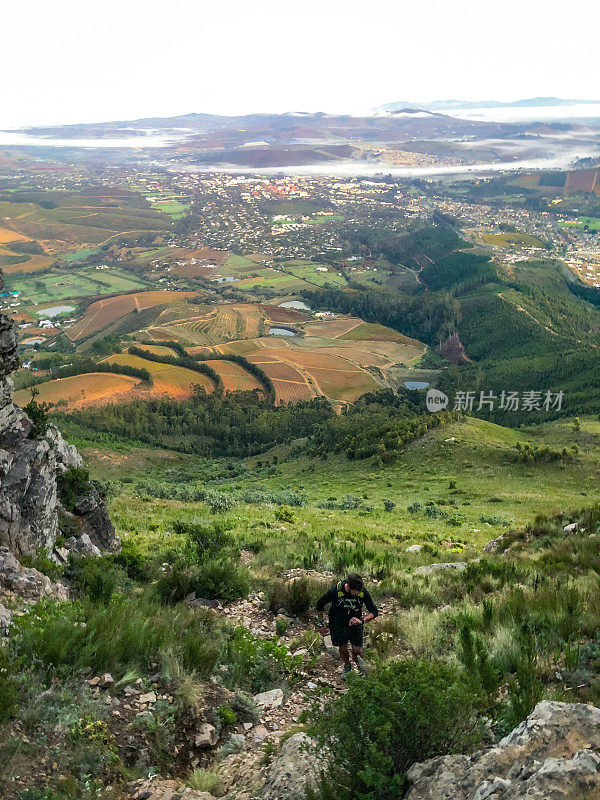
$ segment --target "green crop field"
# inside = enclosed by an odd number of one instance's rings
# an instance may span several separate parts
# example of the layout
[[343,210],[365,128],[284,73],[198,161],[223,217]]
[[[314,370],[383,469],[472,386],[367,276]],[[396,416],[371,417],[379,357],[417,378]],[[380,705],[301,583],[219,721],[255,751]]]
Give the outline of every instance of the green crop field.
[[311,220],[307,220],[308,224],[323,224],[328,222],[337,221],[342,221],[346,218],[342,215],[338,214],[316,214]]
[[600,218],[594,217],[578,217],[576,221],[566,220],[562,220],[558,223],[561,227],[582,229],[587,226],[590,231],[596,232],[600,231]]
[[296,277],[316,286],[325,286],[344,287],[347,283],[344,277],[339,273],[330,269],[328,265],[304,260],[292,260],[284,263],[282,268]]
[[94,255],[100,252],[100,248],[82,248],[72,253],[65,254],[61,259],[64,263],[71,263],[75,261],[86,259],[89,255]]
[[188,212],[190,206],[178,200],[170,200],[166,201],[162,201],[154,203],[154,208],[166,214],[174,220],[183,218]]
[[222,265],[220,270],[220,274],[225,275],[242,275],[249,272],[258,272],[256,263],[240,255],[230,253],[225,261]]
[[540,239],[529,234],[518,232],[504,232],[502,233],[493,233],[483,234],[482,238],[485,243],[500,247],[511,248],[527,247],[542,248],[547,247]]
[[[292,292],[297,290],[310,288],[309,283],[292,274],[269,268],[255,269],[252,271],[253,277],[242,278],[233,285],[237,288],[250,288],[258,286],[272,287]],[[227,270],[221,269],[222,272]]]
[[5,280],[8,290],[20,292],[22,302],[33,304],[57,300],[107,294],[118,292],[133,291],[143,288],[147,285],[131,275],[115,269],[109,270],[97,270],[92,266],[73,271],[53,270],[42,275],[7,275]]

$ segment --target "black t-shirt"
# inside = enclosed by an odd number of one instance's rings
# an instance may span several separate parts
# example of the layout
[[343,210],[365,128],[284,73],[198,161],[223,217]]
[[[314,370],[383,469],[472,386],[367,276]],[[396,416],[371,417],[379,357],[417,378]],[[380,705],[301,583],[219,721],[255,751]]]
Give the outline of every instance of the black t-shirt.
[[362,608],[364,604],[369,612],[375,616],[379,613],[369,592],[364,588],[359,595],[351,594],[344,589],[344,581],[331,587],[318,601],[316,605],[318,611],[323,611],[326,605],[330,603],[329,616],[329,624],[330,628],[343,627],[348,627],[350,619],[354,616],[362,620]]

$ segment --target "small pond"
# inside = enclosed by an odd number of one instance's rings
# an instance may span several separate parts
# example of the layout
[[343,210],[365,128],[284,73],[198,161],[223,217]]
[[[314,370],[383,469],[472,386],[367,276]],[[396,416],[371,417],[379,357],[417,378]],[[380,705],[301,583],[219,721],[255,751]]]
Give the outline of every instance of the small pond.
[[55,307],[51,307],[40,310],[37,312],[39,317],[53,318],[63,313],[71,312],[75,310],[75,307],[69,306],[57,306]]
[[287,328],[277,327],[271,327],[268,331],[269,336],[270,335],[291,336],[295,336],[295,331]]
[[292,300],[294,301],[289,301],[281,303],[279,307],[286,308],[290,308],[299,310],[310,311],[310,307],[302,301]]

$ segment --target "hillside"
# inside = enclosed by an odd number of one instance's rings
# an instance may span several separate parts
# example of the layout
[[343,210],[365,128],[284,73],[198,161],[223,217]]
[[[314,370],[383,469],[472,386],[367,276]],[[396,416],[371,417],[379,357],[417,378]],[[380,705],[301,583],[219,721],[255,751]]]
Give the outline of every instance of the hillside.
[[[596,569],[596,549],[587,532],[596,529],[600,425],[596,418],[582,418],[579,430],[560,420],[518,431],[472,417],[424,417],[413,401],[382,392],[339,417],[323,409],[264,407],[256,421],[234,415],[235,397],[229,400],[227,450],[218,459],[179,451],[136,441],[135,425],[122,438],[93,430],[90,412],[62,417],[60,424],[110,498],[110,512],[123,546],[118,555],[71,559],[65,568],[36,556],[33,564],[70,584],[73,602],[46,601],[14,621],[5,687],[5,730],[28,739],[28,749],[4,751],[3,797],[14,800],[14,785],[55,787],[61,800],[65,774],[73,786],[107,787],[119,800],[184,784],[241,799],[249,788],[266,800],[286,770],[289,791],[301,791],[307,778],[320,782],[315,768],[306,768],[291,743],[303,731],[320,744],[347,722],[350,705],[372,737],[383,723],[381,693],[401,685],[410,698],[411,719],[418,725],[421,704],[434,702],[441,744],[419,743],[418,760],[437,753],[436,747],[467,748],[492,742],[523,719],[541,698],[596,702],[594,589],[587,570]],[[314,629],[309,607],[325,586],[353,569],[363,573],[383,614],[368,630],[369,677],[343,684],[330,645]],[[406,766],[380,764],[373,778],[358,774],[345,759],[342,739],[336,768],[320,788],[323,798],[349,780],[358,781],[370,798],[405,797],[404,770],[416,760],[408,754]],[[272,447],[255,441],[259,454],[236,458],[231,444],[242,435],[257,437],[283,414],[282,439]],[[410,426],[406,444],[393,446],[383,467],[376,448],[390,423]],[[518,442],[549,452],[539,463],[522,463]],[[408,746],[402,730],[392,726],[377,748]],[[375,455],[347,457],[343,448],[356,449],[356,438],[375,446]],[[22,657],[37,665],[25,675],[17,671]],[[143,778],[159,764],[161,777],[148,785]],[[477,725],[478,714],[489,720],[487,732]],[[419,422],[440,421],[424,433]],[[448,714],[469,734],[458,733]],[[224,407],[214,407],[223,426]],[[386,776],[385,793],[376,786]]]

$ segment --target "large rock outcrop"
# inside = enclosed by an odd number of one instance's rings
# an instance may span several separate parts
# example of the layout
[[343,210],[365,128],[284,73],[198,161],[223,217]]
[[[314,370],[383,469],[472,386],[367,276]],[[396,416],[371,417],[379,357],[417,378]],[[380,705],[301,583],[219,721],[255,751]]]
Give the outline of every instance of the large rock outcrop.
[[313,742],[304,732],[298,732],[285,741],[280,751],[270,766],[261,795],[261,800],[304,800],[308,786],[315,787],[322,764],[315,758]]
[[540,702],[526,720],[495,746],[478,752],[471,756],[453,755],[439,757],[412,766],[407,775],[412,785],[406,800],[598,800],[600,796],[600,710],[589,705],[552,702]]
[[[72,467],[82,467],[82,460],[75,448],[69,445],[54,426],[49,426],[43,437],[31,438],[32,421],[12,400],[13,385],[10,376],[18,365],[17,344],[12,322],[6,315],[0,314],[0,544],[17,556],[35,554],[40,548],[48,552],[52,550],[59,531],[58,514],[60,507],[57,491],[57,476]],[[100,548],[113,550],[118,548],[119,543],[105,505],[91,484],[75,505],[74,524],[70,526],[70,533],[88,534],[92,542]],[[2,276],[0,272],[0,289],[2,285]]]

